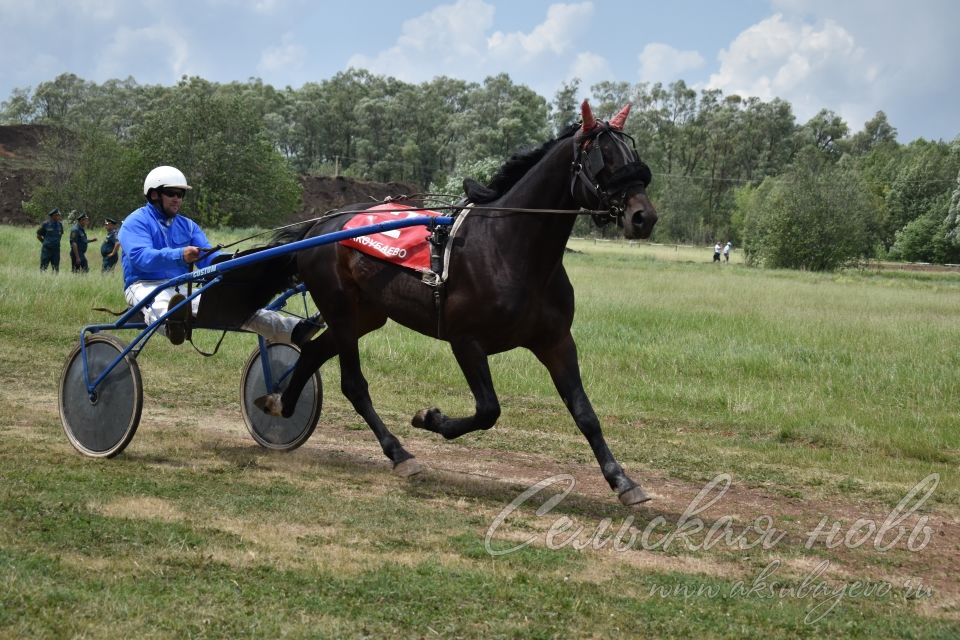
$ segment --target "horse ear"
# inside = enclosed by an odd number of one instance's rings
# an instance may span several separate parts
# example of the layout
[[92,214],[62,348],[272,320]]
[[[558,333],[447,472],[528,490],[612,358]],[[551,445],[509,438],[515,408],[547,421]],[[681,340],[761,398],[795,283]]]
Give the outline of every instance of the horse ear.
[[610,121],[609,123],[612,128],[623,131],[626,119],[630,111],[632,104],[628,102]]
[[581,132],[585,133],[594,128],[597,124],[587,100],[586,99],[581,103],[582,123]]

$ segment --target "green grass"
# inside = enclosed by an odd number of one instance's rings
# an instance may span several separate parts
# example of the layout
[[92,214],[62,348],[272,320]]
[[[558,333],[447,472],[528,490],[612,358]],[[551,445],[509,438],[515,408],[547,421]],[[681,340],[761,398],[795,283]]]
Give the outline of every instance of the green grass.
[[[255,343],[252,336],[230,335],[214,360],[154,339],[139,358],[147,398],[140,430],[125,453],[110,461],[84,459],[69,448],[55,409],[58,375],[82,325],[107,319],[91,307],[123,308],[120,274],[40,274],[33,230],[0,226],[0,436],[0,637],[525,637],[957,637],[956,600],[910,599],[896,571],[911,557],[899,554],[807,552],[794,538],[772,552],[633,551],[623,554],[548,548],[539,542],[514,554],[493,558],[484,551],[484,535],[493,519],[524,487],[470,475],[429,472],[411,482],[392,477],[374,439],[340,394],[335,362],[324,367],[325,408],[315,439],[326,443],[282,455],[261,450],[246,436],[236,408],[240,369]],[[729,472],[743,492],[754,489],[801,507],[805,515],[772,514],[780,527],[813,528],[821,503],[884,511],[928,473],[940,473],[941,482],[926,508],[955,518],[958,510],[960,324],[960,277],[950,274],[847,272],[827,275],[750,269],[739,262],[713,266],[710,250],[574,241],[565,262],[577,291],[576,333],[585,383],[613,451],[638,480],[651,474],[699,485],[719,472]],[[436,404],[452,413],[472,411],[473,401],[446,345],[390,325],[361,342],[373,398],[386,422],[429,467],[433,450],[463,457],[531,454],[559,474],[571,464],[596,465],[543,370],[529,353],[513,352],[492,358],[493,375],[504,409],[498,428],[448,445],[411,429],[408,418],[418,409]],[[888,594],[843,598],[835,610],[814,625],[803,622],[817,599],[737,594],[736,582],[754,576],[774,558],[799,561],[828,557],[846,570],[833,581],[890,580]],[[591,529],[604,517],[619,525],[630,513],[609,498],[571,495],[556,511]],[[542,535],[554,520],[537,516],[530,505],[510,523],[513,535]],[[804,572],[795,568],[778,573],[779,586],[798,588]],[[928,568],[956,566],[955,548],[928,560]],[[656,502],[634,516],[640,529],[660,514]],[[215,242],[247,235],[237,231],[210,234]],[[211,348],[217,335],[200,332],[197,340]],[[682,563],[706,563],[703,573]]]
[[[955,502],[955,468],[960,440],[955,400],[960,394],[960,380],[950,373],[960,365],[960,327],[955,320],[960,309],[960,276],[921,277],[912,280],[854,273],[831,275],[762,271],[739,266],[690,263],[658,261],[644,265],[642,277],[632,279],[630,288],[601,287],[599,283],[614,281],[627,264],[609,265],[604,256],[586,255],[567,261],[579,287],[577,335],[587,368],[592,360],[619,380],[636,382],[634,388],[596,386],[597,377],[587,374],[596,406],[618,406],[628,421],[631,415],[658,425],[684,423],[701,438],[732,441],[734,458],[746,451],[765,462],[841,474],[854,467],[863,480],[906,481],[931,468],[941,471]],[[735,461],[722,454],[718,461],[722,469]]]

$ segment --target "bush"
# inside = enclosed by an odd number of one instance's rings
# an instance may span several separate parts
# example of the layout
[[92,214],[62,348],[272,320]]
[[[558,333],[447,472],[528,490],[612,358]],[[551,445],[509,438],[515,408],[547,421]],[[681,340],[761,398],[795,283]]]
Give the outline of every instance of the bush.
[[800,152],[796,161],[782,176],[766,179],[758,188],[744,187],[737,195],[737,218],[743,220],[743,247],[748,263],[772,267],[827,271],[834,270],[860,258],[872,255],[878,234],[870,218],[875,205],[855,169],[826,162],[814,149]]
[[889,253],[891,259],[919,262],[944,263],[960,261],[960,246],[952,242],[949,236],[950,218],[946,213],[948,208],[946,194],[939,203],[935,203],[929,211],[907,224],[895,234],[895,241]]
[[65,214],[74,209],[85,212],[91,217],[93,225],[99,225],[103,217],[121,218],[143,202],[139,187],[145,174],[140,171],[141,159],[135,150],[120,144],[114,137],[93,131],[80,133],[54,128],[42,142],[42,152],[52,169],[47,180],[34,190],[24,208],[35,220],[45,220],[47,212],[57,206]]

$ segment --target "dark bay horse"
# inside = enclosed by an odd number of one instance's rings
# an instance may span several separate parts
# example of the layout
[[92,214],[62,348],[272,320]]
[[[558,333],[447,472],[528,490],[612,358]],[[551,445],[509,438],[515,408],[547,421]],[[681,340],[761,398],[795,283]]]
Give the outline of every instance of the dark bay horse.
[[[626,474],[605,443],[598,418],[583,388],[571,327],[574,314],[574,292],[561,260],[579,208],[609,211],[618,217],[627,238],[648,238],[658,217],[645,192],[652,175],[623,131],[629,104],[609,122],[595,120],[586,101],[581,106],[582,122],[542,147],[507,160],[487,187],[468,183],[471,200],[484,208],[469,213],[455,235],[443,303],[435,303],[433,289],[422,282],[420,274],[379,260],[337,243],[298,252],[296,269],[329,327],[304,347],[286,392],[259,399],[262,410],[278,416],[292,410],[307,379],[329,358],[339,355],[342,392],[371,428],[398,475],[409,475],[422,469],[375,412],[361,368],[358,338],[383,326],[388,318],[423,334],[448,341],[476,401],[473,416],[451,417],[435,407],[418,411],[412,425],[450,439],[495,425],[501,410],[489,369],[488,356],[520,347],[528,349],[546,366],[560,395],[592,449],[607,482],[625,506],[649,500],[643,489]],[[340,229],[349,218],[346,214],[318,222],[282,242],[311,237]],[[520,211],[516,209],[569,210],[569,213]]]

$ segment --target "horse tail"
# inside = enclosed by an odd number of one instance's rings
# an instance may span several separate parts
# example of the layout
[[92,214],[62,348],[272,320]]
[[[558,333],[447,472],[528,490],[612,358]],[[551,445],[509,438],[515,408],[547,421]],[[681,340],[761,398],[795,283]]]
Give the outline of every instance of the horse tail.
[[308,220],[290,225],[276,231],[270,236],[266,246],[271,247],[290,243],[303,239],[316,223],[316,220]]
[[[276,256],[227,271],[221,277],[221,282],[203,294],[197,319],[198,327],[238,328],[254,313],[265,306],[278,294],[297,284],[299,277],[295,253],[289,253]],[[273,233],[267,243],[229,255],[221,255],[213,262],[219,262],[252,254],[301,239],[313,225],[313,221],[307,221]]]

